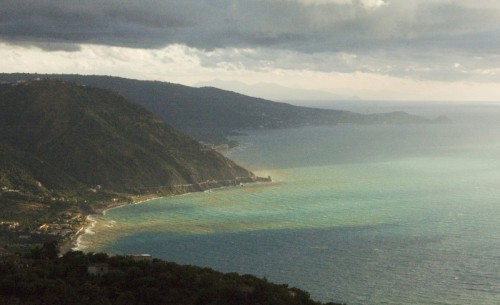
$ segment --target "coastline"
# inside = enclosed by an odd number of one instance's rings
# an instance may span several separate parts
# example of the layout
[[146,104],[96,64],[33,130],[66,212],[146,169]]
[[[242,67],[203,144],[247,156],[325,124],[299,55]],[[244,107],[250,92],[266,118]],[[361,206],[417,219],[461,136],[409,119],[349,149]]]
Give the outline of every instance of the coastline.
[[106,215],[107,211],[130,205],[142,204],[154,200],[167,197],[181,195],[198,192],[203,192],[221,188],[239,186],[248,183],[255,183],[272,182],[270,175],[266,178],[257,176],[253,177],[237,178],[232,180],[218,181],[208,181],[195,184],[183,185],[169,187],[170,190],[175,190],[172,192],[166,192],[160,195],[156,194],[140,195],[129,195],[127,202],[116,202],[112,201],[103,208],[99,208],[89,214],[85,215],[85,221],[84,225],[78,228],[78,230],[68,238],[61,240],[59,248],[60,253],[64,254],[71,251],[83,251],[80,248],[81,237],[85,234],[92,232],[91,230],[95,225],[97,221],[91,217],[98,215]]
[[82,251],[79,248],[82,235],[92,232],[91,230],[95,225],[97,221],[92,217],[98,215],[106,215],[107,211],[114,209],[121,208],[125,206],[131,205],[140,204],[157,199],[163,198],[169,196],[174,196],[178,194],[170,194],[172,195],[159,196],[151,197],[151,195],[137,196],[131,196],[130,201],[124,203],[122,202],[112,202],[104,208],[97,209],[92,213],[85,216],[86,219],[84,225],[79,228],[70,238],[65,239],[61,241],[59,248],[60,253],[64,254],[71,251]]

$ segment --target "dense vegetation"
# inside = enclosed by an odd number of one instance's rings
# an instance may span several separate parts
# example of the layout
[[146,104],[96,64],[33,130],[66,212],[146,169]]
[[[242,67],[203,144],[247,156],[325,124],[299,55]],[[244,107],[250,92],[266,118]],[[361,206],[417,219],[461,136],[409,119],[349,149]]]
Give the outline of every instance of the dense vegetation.
[[[427,119],[402,112],[366,115],[346,111],[330,110],[295,106],[288,104],[269,101],[211,87],[196,88],[170,83],[154,81],[142,81],[106,76],[57,75],[45,75],[53,78],[60,79],[86,85],[108,89],[118,92],[132,101],[143,106],[160,117],[173,126],[200,140],[211,142],[223,142],[226,136],[237,130],[249,128],[279,128],[296,127],[310,125],[333,125],[343,123],[370,124],[391,123],[395,124],[408,123],[431,123]],[[6,80],[10,81],[45,76],[32,74],[0,74],[0,80]]]
[[256,179],[253,174],[221,155],[171,127],[154,115],[140,106],[129,102],[117,93],[56,80],[41,80],[0,85],[0,181],[0,221],[20,221],[31,226],[37,226],[67,211],[88,214],[98,207],[107,205],[111,202],[128,202],[133,195],[155,196],[201,190],[213,187],[252,181]]
[[[104,304],[156,305],[180,304],[189,305],[202,304],[221,305],[226,304],[243,305],[247,304],[274,305],[317,305],[321,304],[310,299],[309,294],[296,288],[291,288],[286,285],[277,285],[250,275],[239,275],[235,273],[224,274],[210,269],[191,266],[183,266],[155,259],[136,261],[132,257],[122,256],[109,257],[105,254],[85,254],[81,252],[69,252],[58,259],[57,254],[57,246],[53,243],[47,243],[44,247],[33,250],[28,257],[0,258],[0,304],[56,305],[61,304]],[[105,266],[106,272],[100,275],[92,275],[87,272],[90,265]]]

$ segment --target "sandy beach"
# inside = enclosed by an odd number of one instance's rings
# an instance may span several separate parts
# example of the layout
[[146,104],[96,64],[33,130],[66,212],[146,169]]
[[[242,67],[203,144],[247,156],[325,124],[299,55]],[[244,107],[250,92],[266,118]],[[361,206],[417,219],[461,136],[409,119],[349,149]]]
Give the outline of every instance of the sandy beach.
[[238,178],[234,180],[220,181],[207,181],[196,184],[178,185],[174,193],[166,192],[159,196],[158,194],[138,195],[130,196],[128,202],[116,202],[112,201],[104,208],[96,209],[94,213],[86,215],[86,221],[71,237],[61,241],[60,248],[60,253],[66,253],[70,251],[77,251],[81,249],[79,244],[82,236],[87,233],[90,233],[96,222],[92,217],[96,215],[106,215],[107,211],[133,204],[142,204],[157,199],[169,196],[175,196],[182,195],[194,192],[205,191],[226,187],[240,186],[247,183],[267,183],[272,181],[270,175],[266,178],[256,176],[249,181],[248,179],[242,179]]
[[164,196],[156,196],[146,195],[144,196],[132,196],[130,201],[125,203],[121,202],[112,202],[105,208],[100,209],[96,209],[95,213],[86,215],[86,220],[84,224],[69,238],[62,240],[60,244],[60,253],[64,254],[71,251],[80,251],[80,241],[82,236],[92,231],[92,229],[95,225],[96,221],[92,216],[101,215],[106,215],[107,211],[115,209],[134,204],[140,204],[145,203],[152,200],[158,199]]

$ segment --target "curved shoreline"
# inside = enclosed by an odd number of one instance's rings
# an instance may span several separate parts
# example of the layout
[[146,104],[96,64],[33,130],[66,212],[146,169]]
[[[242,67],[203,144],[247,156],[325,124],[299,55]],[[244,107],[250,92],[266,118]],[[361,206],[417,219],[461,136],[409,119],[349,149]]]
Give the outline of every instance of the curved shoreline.
[[[170,196],[175,196],[178,194],[170,194],[172,195],[158,196],[152,197],[148,195],[143,196],[134,196],[130,202],[124,203],[119,203],[113,202],[107,207],[103,209],[96,209],[95,213],[90,214],[86,216],[85,224],[78,229],[71,237],[62,241],[59,248],[62,254],[72,251],[80,251],[84,250],[80,247],[81,238],[86,234],[94,233],[90,230],[97,224],[97,220],[93,219],[94,216],[102,215],[106,215],[107,211],[114,209],[121,208],[130,205],[142,204],[143,203],[154,200]],[[143,197],[144,199],[138,199]]]
[[[273,182],[270,176],[266,178],[261,177],[247,178],[237,178],[233,180],[219,181],[208,181],[195,184],[174,186],[168,188],[173,189],[181,188],[182,192],[167,192],[162,196],[147,194],[149,195],[134,195],[129,197],[130,201],[125,203],[111,202],[107,207],[95,210],[94,213],[86,215],[86,219],[85,224],[78,229],[70,238],[61,241],[59,249],[62,254],[72,251],[84,251],[80,246],[82,236],[86,234],[90,234],[89,230],[94,227],[98,220],[92,219],[93,216],[100,215],[106,215],[107,211],[114,209],[121,208],[130,205],[140,204],[167,197],[176,196],[222,188],[240,186],[248,183]],[[208,186],[207,188],[203,188],[203,186]],[[196,189],[192,187],[196,185]]]

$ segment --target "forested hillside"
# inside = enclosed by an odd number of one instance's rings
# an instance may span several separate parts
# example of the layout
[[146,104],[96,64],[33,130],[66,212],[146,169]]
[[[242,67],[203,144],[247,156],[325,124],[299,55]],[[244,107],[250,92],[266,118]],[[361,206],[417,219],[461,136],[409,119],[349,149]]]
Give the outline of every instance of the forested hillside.
[[123,97],[113,92],[56,80],[38,80],[0,85],[0,188],[0,201],[1,221],[20,221],[34,226],[67,211],[90,213],[97,207],[131,200],[129,196],[157,196],[203,190],[214,187],[250,182],[257,179],[253,174],[225,157],[171,127],[158,117],[136,104],[129,102]]
[[61,304],[140,305],[180,305],[200,305],[204,304],[225,305],[321,305],[322,303],[313,301],[307,292],[284,285],[274,284],[251,275],[239,275],[235,273],[224,274],[210,269],[191,266],[183,266],[158,260],[138,260],[128,256],[117,256],[109,257],[105,254],[70,252],[59,258],[53,243],[48,243],[42,248],[35,249],[25,257],[0,258],[0,304],[56,305]]

